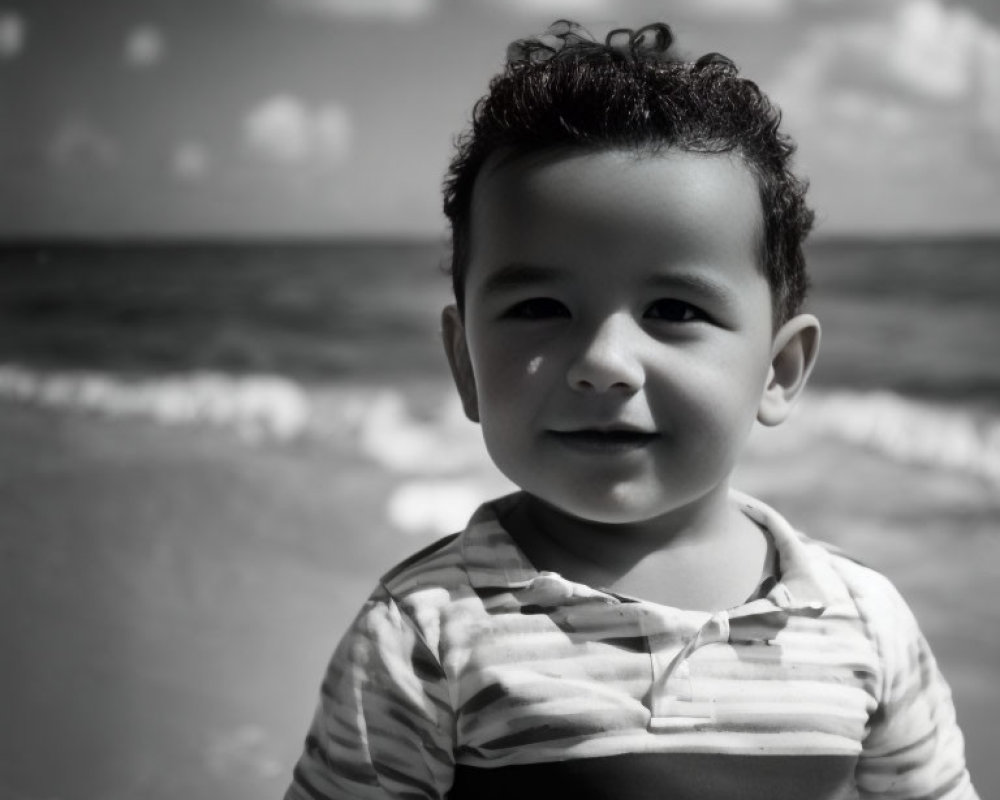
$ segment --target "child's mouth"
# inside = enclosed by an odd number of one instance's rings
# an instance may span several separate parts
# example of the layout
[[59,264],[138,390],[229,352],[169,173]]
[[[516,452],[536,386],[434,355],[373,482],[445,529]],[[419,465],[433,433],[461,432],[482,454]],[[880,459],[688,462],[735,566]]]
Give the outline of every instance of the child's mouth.
[[585,452],[602,453],[612,453],[627,452],[642,449],[658,438],[658,434],[634,430],[607,430],[586,429],[571,431],[550,431],[551,435],[559,442],[570,448]]

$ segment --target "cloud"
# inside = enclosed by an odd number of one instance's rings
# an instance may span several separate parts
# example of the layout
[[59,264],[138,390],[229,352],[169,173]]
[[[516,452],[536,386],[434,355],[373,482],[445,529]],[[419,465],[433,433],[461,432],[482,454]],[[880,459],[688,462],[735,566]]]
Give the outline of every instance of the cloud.
[[109,167],[114,166],[119,161],[119,147],[113,139],[87,120],[78,118],[67,120],[51,139],[46,150],[46,156],[50,163],[60,167],[79,165],[86,166]]
[[981,96],[979,107],[980,121],[984,129],[995,137],[994,142],[1000,139],[1000,36],[995,35],[984,41],[980,49],[978,71],[980,82],[978,89]]
[[13,12],[0,12],[0,59],[12,59],[17,57],[23,49],[25,40],[25,25],[20,16]]
[[930,101],[960,99],[969,94],[983,75],[996,65],[996,49],[1000,40],[1000,32],[965,8],[944,5],[938,0],[908,0],[895,3],[895,12],[886,17],[830,25],[816,29],[797,59],[809,71],[818,70],[839,82],[864,83],[892,91],[903,91]]
[[353,133],[351,116],[345,108],[331,103],[310,109],[300,98],[289,95],[278,95],[265,100],[249,112],[244,121],[243,130],[244,143],[248,151],[269,162],[287,165],[318,162],[330,165],[344,161],[351,152]]
[[793,4],[791,0],[689,0],[684,5],[689,12],[694,12],[708,17],[725,18],[741,17],[760,18],[770,18],[782,16],[789,12]]
[[124,49],[124,58],[128,65],[139,68],[151,67],[160,62],[163,58],[165,47],[164,37],[157,27],[150,25],[141,25],[134,28],[127,34]]
[[177,178],[184,181],[196,181],[205,176],[209,167],[210,157],[207,148],[199,142],[187,141],[179,144],[173,152],[170,163],[170,171]]
[[886,65],[894,78],[918,93],[945,99],[959,96],[968,92],[974,78],[976,54],[981,42],[990,39],[991,30],[970,12],[961,8],[946,8],[936,0],[916,0],[903,6],[892,22],[892,37],[885,52]]
[[609,15],[615,13],[615,4],[609,0],[482,0],[482,4],[496,6],[508,11],[529,16],[556,17],[564,16],[574,18],[596,15]]
[[895,164],[910,167],[914,161],[931,154],[955,161],[964,157],[955,139],[986,132],[995,142],[1000,132],[1000,32],[964,8],[944,5],[938,0],[910,0],[896,3],[892,13],[879,18],[828,23],[813,30],[802,48],[781,66],[781,77],[769,91],[787,113],[789,120],[820,135],[828,154],[856,160],[865,158],[889,167]]
[[[665,12],[662,3],[649,0],[629,0],[625,3],[618,0],[478,0],[480,5],[532,17],[565,17],[573,19],[598,19],[626,23],[630,15],[642,20],[662,18]],[[714,19],[773,19],[791,13],[794,7],[807,2],[814,5],[827,3],[833,0],[676,0],[672,5],[673,13],[681,12],[703,18]]]
[[302,12],[341,17],[399,20],[405,21],[424,17],[436,9],[436,0],[274,0],[276,6],[280,9],[292,12]]
[[870,6],[863,15],[825,17],[804,36],[801,46],[777,66],[777,81],[762,83],[784,112],[786,128],[800,144],[799,164],[813,182],[812,196],[824,224],[834,229],[918,228],[925,231],[996,229],[995,210],[1000,196],[1000,32],[965,7],[934,0],[897,0]]

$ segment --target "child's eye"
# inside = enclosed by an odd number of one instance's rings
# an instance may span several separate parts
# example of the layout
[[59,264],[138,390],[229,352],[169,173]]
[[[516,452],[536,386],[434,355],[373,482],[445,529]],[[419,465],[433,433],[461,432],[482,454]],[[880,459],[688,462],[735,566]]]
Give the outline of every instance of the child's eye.
[[541,297],[543,298],[533,298],[519,302],[514,305],[503,314],[504,318],[508,318],[528,320],[539,320],[564,317],[569,317],[570,313],[567,307],[557,299]]
[[688,322],[707,319],[707,315],[699,308],[682,300],[672,299],[660,299],[650,305],[645,314],[646,318],[670,322]]

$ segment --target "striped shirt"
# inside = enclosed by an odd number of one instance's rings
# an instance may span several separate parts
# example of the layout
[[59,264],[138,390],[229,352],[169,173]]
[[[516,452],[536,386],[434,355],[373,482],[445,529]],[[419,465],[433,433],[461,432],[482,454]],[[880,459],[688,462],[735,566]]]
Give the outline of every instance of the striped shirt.
[[466,529],[415,555],[385,575],[336,650],[322,684],[321,699],[285,800],[360,798],[663,798],[800,800],[826,798],[977,798],[964,763],[964,747],[948,689],[909,608],[885,577],[794,531],[776,511],[744,495],[734,494],[745,513],[769,531],[778,554],[778,574],[764,595],[719,613],[684,610],[611,594],[534,568],[498,521],[499,500],[479,508]]

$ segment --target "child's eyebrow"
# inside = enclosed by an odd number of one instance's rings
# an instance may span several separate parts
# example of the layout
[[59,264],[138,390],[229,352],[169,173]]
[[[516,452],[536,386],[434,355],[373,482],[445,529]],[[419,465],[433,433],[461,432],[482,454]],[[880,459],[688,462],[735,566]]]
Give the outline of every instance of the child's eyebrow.
[[[481,295],[486,296],[537,284],[551,283],[563,279],[572,274],[572,270],[527,263],[515,262],[501,266],[486,278],[480,290]],[[649,288],[660,290],[678,290],[690,292],[717,302],[724,303],[730,300],[733,294],[732,289],[723,282],[697,272],[663,272],[651,275],[645,282]]]
[[485,295],[521,287],[527,285],[551,282],[566,276],[567,271],[558,268],[518,262],[506,264],[499,268],[487,277],[481,288],[481,294]]
[[725,302],[731,299],[733,294],[732,288],[727,286],[725,282],[716,280],[711,277],[699,273],[685,272],[659,273],[650,277],[646,282],[650,287],[658,289],[675,290],[687,290],[719,302]]

